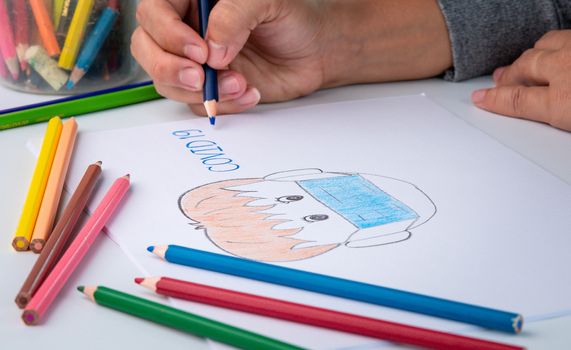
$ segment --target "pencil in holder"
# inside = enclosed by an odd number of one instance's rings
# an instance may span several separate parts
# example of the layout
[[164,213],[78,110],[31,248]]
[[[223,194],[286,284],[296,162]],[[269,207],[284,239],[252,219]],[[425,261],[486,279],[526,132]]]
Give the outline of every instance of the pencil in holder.
[[77,94],[110,88],[123,85],[137,78],[142,71],[130,53],[130,38],[136,26],[135,13],[138,0],[0,0],[0,83],[10,88],[21,91],[46,94]]

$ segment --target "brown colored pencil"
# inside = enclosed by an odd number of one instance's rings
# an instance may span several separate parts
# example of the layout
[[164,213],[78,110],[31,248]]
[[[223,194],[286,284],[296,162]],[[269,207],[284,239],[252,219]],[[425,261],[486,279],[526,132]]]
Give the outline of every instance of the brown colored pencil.
[[77,222],[89,199],[97,181],[101,173],[101,162],[96,162],[88,167],[83,176],[78,186],[74,192],[61,217],[48,239],[43,249],[26,280],[22,286],[15,300],[16,304],[21,308],[24,308],[43,282],[63,254],[69,242],[71,242],[73,229]]

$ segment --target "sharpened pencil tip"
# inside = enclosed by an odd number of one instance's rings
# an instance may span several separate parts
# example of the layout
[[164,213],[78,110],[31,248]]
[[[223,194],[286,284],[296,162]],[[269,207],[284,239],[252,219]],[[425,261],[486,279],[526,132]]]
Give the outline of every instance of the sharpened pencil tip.
[[74,87],[74,83],[70,80],[68,80],[66,84],[66,87],[68,90],[73,88]]
[[152,253],[153,253],[155,247],[154,246],[150,246],[146,248],[148,249],[147,250]]
[[214,126],[216,121],[216,117],[214,116],[210,117],[209,116],[210,125]]
[[144,281],[144,278],[142,278],[138,277],[134,279],[135,283],[140,284]]
[[84,286],[79,286],[78,285],[77,290],[83,293],[85,288]]

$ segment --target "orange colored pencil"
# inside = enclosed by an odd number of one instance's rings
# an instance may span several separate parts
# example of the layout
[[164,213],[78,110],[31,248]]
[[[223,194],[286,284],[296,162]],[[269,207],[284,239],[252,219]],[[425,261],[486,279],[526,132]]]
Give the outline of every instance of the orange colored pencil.
[[41,252],[49,235],[52,230],[54,221],[59,203],[72,153],[77,133],[77,124],[74,118],[71,118],[63,123],[62,133],[59,140],[55,157],[50,172],[47,185],[32,236],[30,247],[33,252],[37,253]]
[[43,45],[46,51],[51,56],[58,56],[61,50],[56,38],[53,23],[46,7],[46,4],[44,0],[29,0],[30,5],[32,9],[37,26],[39,32],[42,40]]

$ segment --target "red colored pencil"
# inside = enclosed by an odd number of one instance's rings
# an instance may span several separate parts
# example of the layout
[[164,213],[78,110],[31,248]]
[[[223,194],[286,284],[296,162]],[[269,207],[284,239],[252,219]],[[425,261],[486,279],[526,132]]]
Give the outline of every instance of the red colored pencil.
[[510,350],[523,349],[522,347],[510,345],[437,331],[341,312],[254,295],[165,277],[154,277],[152,278],[136,278],[135,281],[159,294],[192,301],[261,315],[356,334],[404,344],[413,345],[431,349],[447,349],[466,350],[471,349]]

